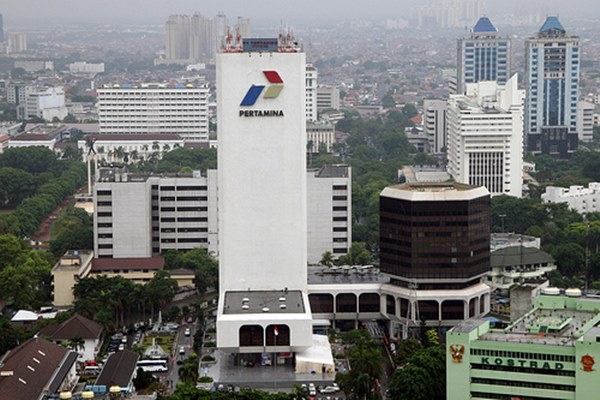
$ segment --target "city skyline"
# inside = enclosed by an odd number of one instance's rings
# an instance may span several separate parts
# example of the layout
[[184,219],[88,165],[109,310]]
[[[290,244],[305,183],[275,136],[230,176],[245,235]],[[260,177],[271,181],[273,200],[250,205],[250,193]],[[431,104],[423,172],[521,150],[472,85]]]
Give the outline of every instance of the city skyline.
[[[89,23],[136,23],[159,24],[170,14],[192,14],[197,11],[205,15],[216,15],[219,11],[232,16],[245,15],[260,24],[295,24],[308,26],[354,19],[368,20],[373,19],[410,18],[410,14],[418,8],[429,7],[433,8],[452,3],[454,0],[431,0],[427,3],[414,0],[404,0],[400,2],[389,0],[378,0],[373,4],[354,1],[350,3],[339,0],[332,0],[325,3],[311,0],[296,4],[288,4],[283,8],[273,0],[261,0],[253,3],[251,7],[244,3],[236,1],[230,1],[225,4],[214,0],[204,1],[200,7],[190,0],[178,0],[167,3],[156,1],[139,1],[118,2],[114,0],[105,0],[98,2],[67,0],[54,1],[48,8],[40,8],[40,4],[32,0],[8,0],[1,10],[4,15],[5,27],[10,29],[16,25],[34,25],[54,23],[79,21]],[[600,12],[594,0],[577,0],[567,3],[556,0],[542,1],[531,1],[524,4],[515,0],[507,0],[500,5],[490,1],[485,1],[483,15],[490,16],[515,12],[521,13],[526,10],[539,12],[543,15],[558,15],[562,17],[581,17],[592,18],[600,16]],[[30,12],[33,8],[37,11],[34,15]]]

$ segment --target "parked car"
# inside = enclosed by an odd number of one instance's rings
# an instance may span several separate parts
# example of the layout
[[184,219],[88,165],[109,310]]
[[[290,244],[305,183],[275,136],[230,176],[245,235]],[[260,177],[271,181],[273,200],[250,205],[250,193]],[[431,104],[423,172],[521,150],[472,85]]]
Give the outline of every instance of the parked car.
[[309,383],[309,387],[308,385],[309,391],[309,395],[312,396],[316,396],[317,392],[316,393],[316,388],[314,384],[315,383]]
[[181,355],[185,354],[185,350],[184,346],[180,346],[179,349],[179,354]]
[[334,393],[339,391],[340,389],[337,384],[333,384],[325,387],[320,390],[320,393],[324,394],[329,393]]
[[186,328],[184,332],[185,337],[186,336],[190,336],[191,334],[191,330],[188,328]]

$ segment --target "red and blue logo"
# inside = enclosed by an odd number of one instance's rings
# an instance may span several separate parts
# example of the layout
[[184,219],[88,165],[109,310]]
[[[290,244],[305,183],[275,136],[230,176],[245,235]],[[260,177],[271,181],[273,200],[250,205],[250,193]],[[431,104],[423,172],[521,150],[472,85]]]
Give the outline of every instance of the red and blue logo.
[[[274,71],[263,71],[264,76],[270,84],[267,88],[262,98],[269,99],[273,99],[278,97],[283,88],[283,81],[278,72]],[[249,89],[241,102],[240,106],[253,106],[263,92],[266,86],[264,85],[252,85]]]

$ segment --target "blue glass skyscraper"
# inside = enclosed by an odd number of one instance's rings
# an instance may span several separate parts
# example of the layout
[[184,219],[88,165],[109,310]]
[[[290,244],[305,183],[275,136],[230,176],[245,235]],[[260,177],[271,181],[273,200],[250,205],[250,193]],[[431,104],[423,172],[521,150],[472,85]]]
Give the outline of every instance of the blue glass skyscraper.
[[576,149],[578,144],[577,123],[577,106],[579,94],[579,77],[580,63],[579,38],[575,36],[568,36],[564,28],[556,17],[548,17],[536,36],[526,40],[526,90],[527,94],[525,126],[527,149],[535,154],[547,154],[561,158],[565,158]]
[[464,38],[458,39],[457,54],[457,75],[456,90],[457,94],[464,94],[466,83],[476,83],[480,81],[495,81],[500,84],[505,84],[510,76],[510,40],[506,37],[500,37],[496,28],[487,17],[481,17],[473,28],[469,36]]

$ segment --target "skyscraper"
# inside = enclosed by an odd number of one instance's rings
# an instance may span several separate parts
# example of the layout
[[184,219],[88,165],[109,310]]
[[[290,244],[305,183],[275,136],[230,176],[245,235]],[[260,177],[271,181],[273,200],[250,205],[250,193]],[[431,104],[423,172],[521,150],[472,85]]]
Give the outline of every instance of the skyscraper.
[[451,95],[448,104],[448,171],[457,182],[486,187],[492,195],[505,194],[522,197],[523,109],[524,91],[518,89],[518,77],[516,73],[504,86],[490,81],[466,84],[466,95]]
[[475,83],[481,81],[495,81],[501,84],[506,83],[510,74],[510,39],[507,37],[498,37],[498,31],[487,17],[481,17],[473,28],[470,35],[465,38],[458,39],[457,54],[457,94],[464,94],[466,83]]
[[217,346],[223,350],[238,353],[294,352],[308,349],[312,344],[312,318],[307,295],[307,214],[305,82],[306,78],[305,54],[298,49],[289,35],[280,35],[279,39],[245,39],[239,42],[234,37],[217,56],[217,121],[219,128],[218,176],[219,182],[218,210],[219,216],[219,304],[217,318]]
[[526,88],[527,94],[525,128],[527,136],[527,149],[535,154],[548,154],[562,158],[568,157],[570,153],[576,150],[578,142],[577,121],[577,107],[579,92],[579,75],[580,63],[579,40],[578,36],[569,36],[557,18],[550,16],[546,20],[536,36],[526,40],[526,65],[527,71]]
[[0,43],[4,42],[4,37],[3,20],[3,16],[4,15],[0,14]]

